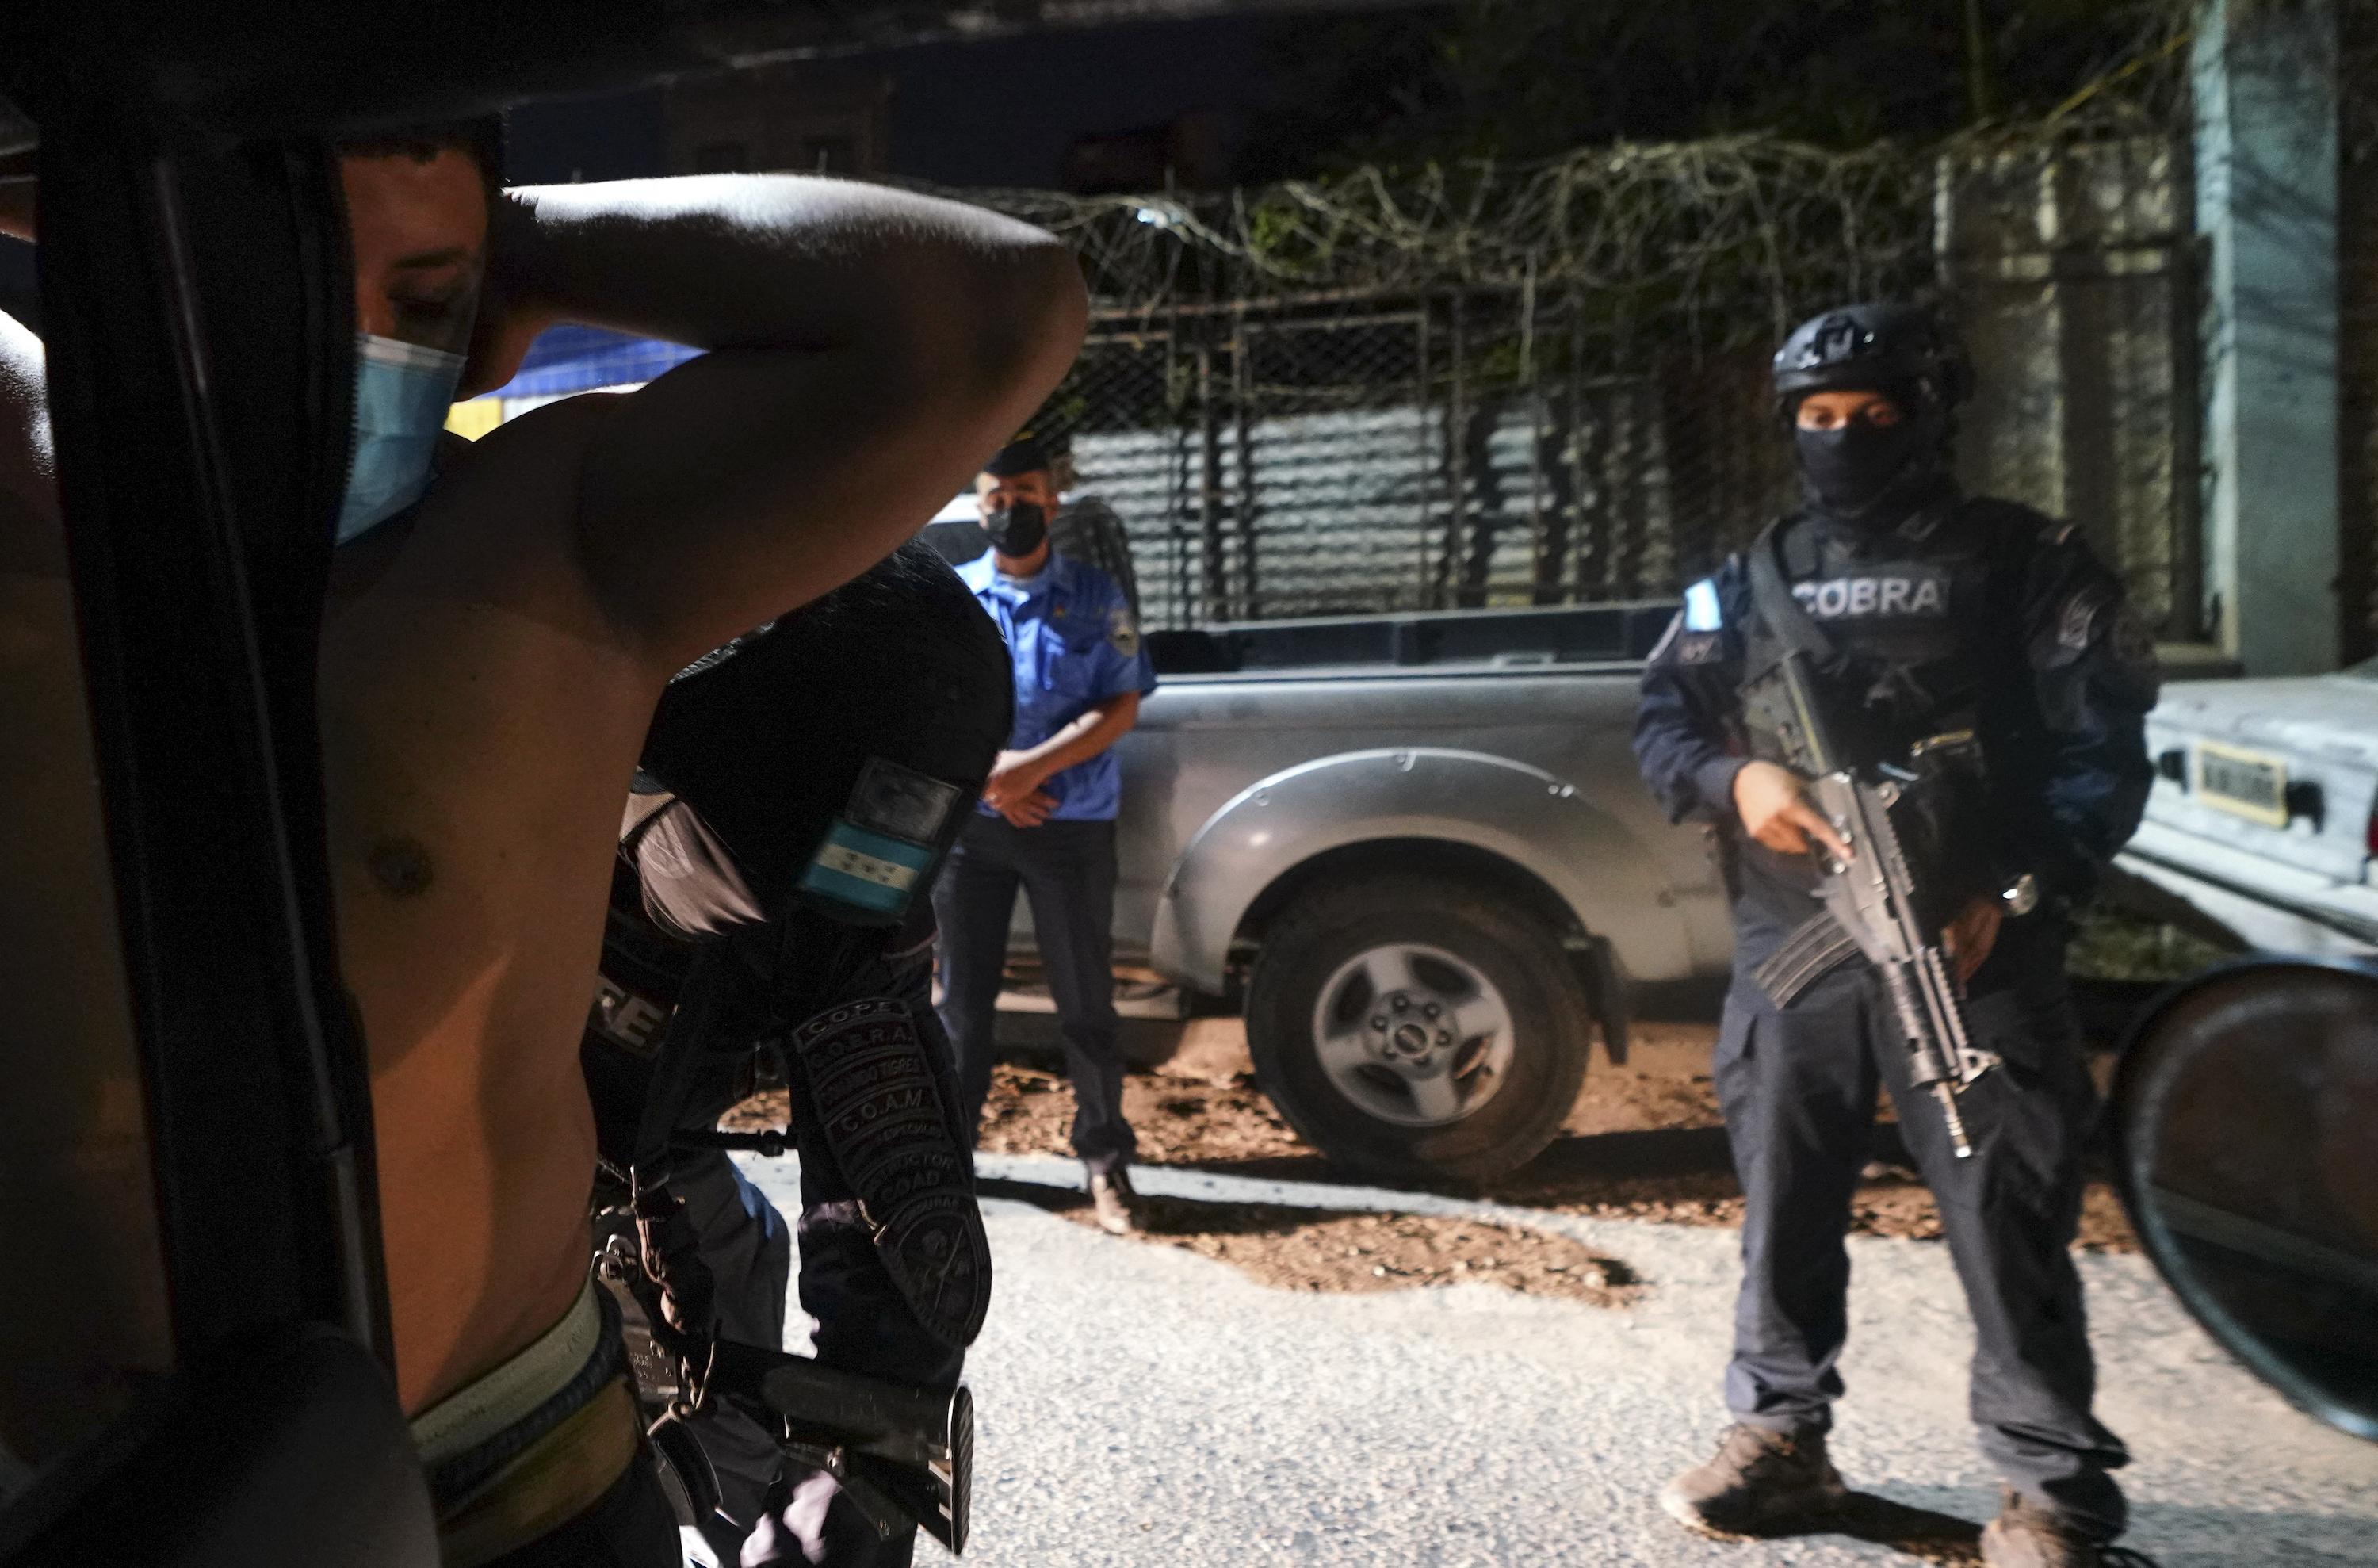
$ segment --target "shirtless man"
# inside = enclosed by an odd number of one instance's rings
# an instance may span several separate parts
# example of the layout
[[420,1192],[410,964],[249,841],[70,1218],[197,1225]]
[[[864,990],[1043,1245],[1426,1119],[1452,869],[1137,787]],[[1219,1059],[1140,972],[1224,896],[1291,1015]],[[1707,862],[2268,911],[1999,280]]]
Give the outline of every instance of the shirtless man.
[[[633,393],[579,397],[536,410],[444,460],[425,497],[382,519],[350,501],[320,653],[324,759],[342,953],[368,1040],[399,1391],[431,1464],[503,1435],[458,1403],[528,1408],[591,1365],[585,1206],[595,1143],[577,1051],[600,944],[620,795],[667,677],[706,649],[857,574],[916,529],[1037,404],[1070,364],[1086,320],[1084,290],[1070,254],[1041,232],[975,209],[855,184],[795,176],[717,176],[518,190],[496,200],[460,128],[350,148],[343,161],[359,331],[429,374],[458,354],[463,395],[507,381],[536,332],[560,320],[603,325],[712,350]],[[65,604],[54,506],[45,503],[45,442],[26,435],[0,455],[0,493],[18,500],[0,524],[40,536],[3,555],[11,597]],[[37,345],[10,332],[0,390],[18,408],[0,433],[39,432]],[[108,880],[95,838],[65,888],[13,894],[18,916],[105,895]],[[71,640],[50,639],[43,668],[8,668],[15,710],[77,677]],[[489,1393],[531,1360],[552,1387]],[[87,779],[87,742],[56,766]]]

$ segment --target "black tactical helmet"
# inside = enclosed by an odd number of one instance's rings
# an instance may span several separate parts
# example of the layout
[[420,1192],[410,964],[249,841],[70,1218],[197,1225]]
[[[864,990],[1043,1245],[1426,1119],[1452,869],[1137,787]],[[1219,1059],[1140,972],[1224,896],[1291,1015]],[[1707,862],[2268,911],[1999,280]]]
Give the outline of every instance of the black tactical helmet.
[[1809,320],[1794,331],[1771,360],[1777,415],[1788,425],[1802,396],[1816,392],[1861,390],[1914,394],[1925,406],[1905,410],[1910,416],[1944,418],[1970,392],[1970,370],[1962,348],[1927,309],[1899,303],[1864,303],[1839,308]]

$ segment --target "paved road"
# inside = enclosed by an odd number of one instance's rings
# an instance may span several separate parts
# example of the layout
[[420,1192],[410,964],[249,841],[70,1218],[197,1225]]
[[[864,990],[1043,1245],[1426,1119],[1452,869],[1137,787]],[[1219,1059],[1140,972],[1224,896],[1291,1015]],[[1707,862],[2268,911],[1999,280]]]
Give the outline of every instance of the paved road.
[[[1731,1298],[1733,1232],[1579,1218],[1411,1196],[1147,1171],[1143,1188],[1191,1196],[1493,1214],[1565,1232],[1630,1264],[1651,1286],[1639,1306],[1618,1312],[1470,1286],[1354,1297],[1281,1293],[1179,1248],[1113,1239],[1018,1201],[985,1204],[999,1268],[994,1310],[969,1369],[981,1412],[974,1550],[979,1568],[1245,1565],[1832,1564],[1911,1562],[1900,1550],[1833,1536],[1736,1548],[1698,1541],[1668,1523],[1651,1499],[1666,1476],[1700,1457],[1723,1418],[1715,1396]],[[2169,1567],[2378,1564],[2378,1450],[2315,1427],[2238,1369],[2189,1322],[2137,1258],[2084,1259],[2106,1392],[2100,1413],[2133,1447],[2134,1543]],[[1945,1250],[1934,1244],[1853,1238],[1855,1325],[1835,1456],[1853,1485],[1899,1504],[1981,1521],[1995,1508],[1994,1482],[1973,1453],[1962,1418],[1968,1333]],[[985,1156],[984,1174],[1069,1186],[1079,1167],[1050,1158]],[[789,1211],[791,1167],[762,1161],[752,1173]]]

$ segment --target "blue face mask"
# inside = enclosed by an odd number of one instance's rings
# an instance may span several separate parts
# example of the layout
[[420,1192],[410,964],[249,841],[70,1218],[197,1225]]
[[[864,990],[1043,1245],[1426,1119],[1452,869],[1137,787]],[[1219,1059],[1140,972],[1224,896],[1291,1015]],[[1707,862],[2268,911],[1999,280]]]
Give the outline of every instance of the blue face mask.
[[342,545],[416,502],[427,488],[436,447],[465,362],[464,356],[376,335],[358,333],[354,451],[335,539]]

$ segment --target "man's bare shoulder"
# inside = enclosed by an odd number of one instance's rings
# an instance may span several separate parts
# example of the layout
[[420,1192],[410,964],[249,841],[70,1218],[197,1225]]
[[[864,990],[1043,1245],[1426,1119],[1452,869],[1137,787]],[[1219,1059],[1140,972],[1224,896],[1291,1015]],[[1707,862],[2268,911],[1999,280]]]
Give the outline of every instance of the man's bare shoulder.
[[592,392],[548,404],[509,421],[474,441],[450,435],[441,449],[437,479],[424,502],[410,518],[342,547],[333,569],[332,597],[351,607],[379,598],[447,600],[507,609],[552,624],[584,641],[622,642],[585,582],[576,531],[585,462],[623,400],[617,394]]

